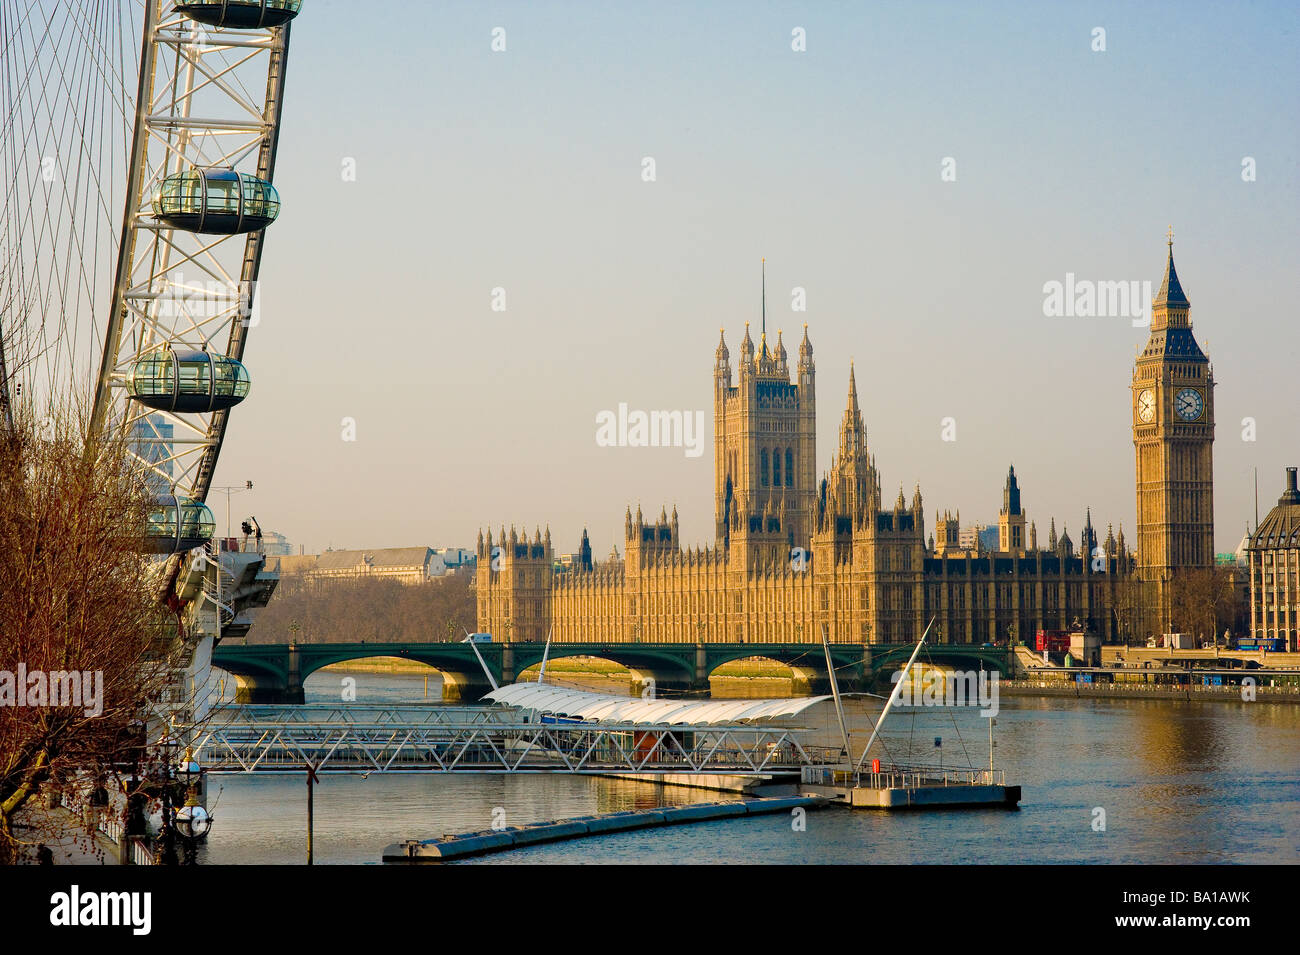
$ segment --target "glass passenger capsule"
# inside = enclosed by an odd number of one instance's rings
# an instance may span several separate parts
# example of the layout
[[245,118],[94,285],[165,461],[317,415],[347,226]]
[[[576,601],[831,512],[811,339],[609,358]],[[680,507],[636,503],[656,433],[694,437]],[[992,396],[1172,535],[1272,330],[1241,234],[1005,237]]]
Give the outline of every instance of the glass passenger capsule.
[[282,25],[297,15],[302,7],[302,0],[179,0],[175,4],[175,10],[196,21],[215,26],[242,29],[273,27]]
[[136,361],[127,380],[127,389],[131,396],[145,406],[159,410],[187,413],[201,413],[228,409],[242,401],[249,393],[251,382],[246,367],[237,360],[203,351],[176,352],[166,348],[150,353]]
[[156,217],[171,226],[191,232],[214,234],[238,234],[263,229],[277,218],[280,207],[279,195],[273,185],[252,175],[222,168],[196,168],[165,176],[154,196],[152,206]]
[[191,499],[165,494],[157,496],[149,511],[146,534],[149,547],[152,552],[162,554],[182,553],[203,545],[212,539],[215,532],[215,521],[211,511],[205,504]]

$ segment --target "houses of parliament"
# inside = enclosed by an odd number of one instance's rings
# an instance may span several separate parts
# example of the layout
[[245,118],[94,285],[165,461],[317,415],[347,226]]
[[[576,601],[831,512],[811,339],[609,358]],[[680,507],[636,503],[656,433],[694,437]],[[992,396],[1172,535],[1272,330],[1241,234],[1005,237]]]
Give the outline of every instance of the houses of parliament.
[[1164,281],[1152,303],[1149,340],[1134,364],[1131,402],[1138,518],[1135,552],[1120,529],[1101,538],[1089,511],[1081,516],[1077,542],[1052,520],[1044,540],[1025,510],[1015,469],[1009,467],[1002,493],[996,549],[960,539],[958,516],[943,510],[927,519],[920,489],[887,499],[869,446],[852,366],[832,464],[819,481],[816,475],[816,366],[806,324],[793,369],[779,331],[774,345],[745,331],[735,369],[723,334],[713,364],[716,539],[711,547],[682,547],[676,510],[653,517],[626,510],[623,551],[595,561],[585,530],[573,559],[558,562],[548,530],[479,532],[476,584],[478,628],[503,640],[579,642],[819,642],[823,626],[831,642],[915,642],[934,617],[934,641],[952,643],[1031,642],[1036,630],[1083,626],[1110,642],[1178,626],[1169,601],[1169,580],[1180,570],[1213,566],[1212,492],[1213,378],[1208,360],[1193,337],[1187,300],[1174,267],[1171,237]]

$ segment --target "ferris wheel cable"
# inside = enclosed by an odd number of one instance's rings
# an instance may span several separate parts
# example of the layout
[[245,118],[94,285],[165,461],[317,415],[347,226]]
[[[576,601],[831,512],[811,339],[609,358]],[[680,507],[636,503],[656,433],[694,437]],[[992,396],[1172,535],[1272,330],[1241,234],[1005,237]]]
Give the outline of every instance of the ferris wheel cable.
[[[94,179],[93,183],[87,182],[86,198],[98,199],[99,211],[108,219],[112,214],[103,195],[108,192],[98,174],[97,164],[91,161],[77,164],[79,178],[86,170]],[[18,144],[15,137],[10,137],[10,161],[15,174],[8,184],[9,190],[8,202],[12,203],[20,181],[18,171],[23,167],[17,154]],[[6,75],[9,122],[8,129],[20,125],[14,122],[22,101],[22,97],[14,97],[12,79]],[[83,75],[76,84],[85,92],[80,97],[83,103],[83,112],[90,115],[89,100],[99,92]],[[34,139],[37,121],[37,109],[31,109],[31,123],[22,142],[22,154],[26,154]],[[88,214],[90,203],[80,196],[72,197],[67,195],[65,186],[64,206],[75,211],[80,206]],[[59,85],[71,100],[78,97],[69,83],[66,70],[59,74]],[[52,121],[50,125],[58,133],[59,124],[53,121],[55,117],[54,107],[50,104],[47,97],[42,97],[47,118]],[[81,128],[82,152],[89,160],[90,144],[86,142],[89,127],[83,124]],[[37,71],[34,66],[26,71],[23,85],[19,89],[20,93],[30,81],[31,75]],[[63,153],[66,148],[60,136],[54,143],[55,153]],[[39,144],[40,151],[47,152],[50,144],[46,141]],[[103,129],[105,120],[101,111],[99,129]],[[42,78],[48,82],[50,73],[45,73]],[[29,176],[26,185],[31,189],[32,183]],[[99,218],[87,215],[82,218]],[[66,129],[66,118],[62,125]],[[11,39],[10,48],[15,43]],[[102,149],[102,136],[99,143]]]
[[[6,55],[3,72],[6,143],[0,159],[7,166],[3,256],[5,264],[3,286],[9,381],[16,366],[38,360],[45,370],[44,383],[53,392],[62,381],[87,377],[88,358],[79,351],[80,341],[93,338],[105,270],[100,264],[113,251],[111,233],[117,139],[126,137],[116,129],[128,94],[111,88],[111,78],[126,73],[109,51],[122,49],[129,9],[111,3],[68,9],[72,19],[35,20],[33,4],[16,13],[13,4],[6,0],[1,7]],[[33,179],[32,154],[62,161],[62,167],[77,170],[52,189]],[[27,378],[38,383],[42,376],[28,368]],[[104,11],[117,9],[115,19]]]
[[[87,220],[94,217],[85,214],[81,182],[86,162],[71,162],[73,156],[84,150],[86,139],[85,122],[77,122],[90,111],[89,101],[91,81],[88,51],[78,44],[78,51],[72,65],[72,83],[66,73],[60,72],[59,79],[71,108],[65,111],[63,119],[63,135],[69,141],[60,143],[60,151],[68,149],[70,163],[74,170],[71,180],[68,175],[58,176],[71,216],[67,229],[65,261],[78,263],[76,269],[64,269],[60,296],[65,303],[82,291],[93,294],[93,266],[91,275],[87,275],[85,234]],[[75,341],[80,331],[80,310],[75,310],[72,316],[74,324],[70,341]],[[75,280],[81,287],[70,294],[69,287]],[[79,138],[82,150],[75,148]],[[89,182],[84,195],[89,196]],[[74,109],[80,101],[80,110]]]
[[143,191],[143,168],[147,159],[148,131],[143,119],[154,77],[155,61],[151,39],[156,7],[151,0],[144,10],[135,115],[132,124],[131,149],[125,188],[125,210],[116,255],[115,277],[92,404],[91,427],[98,432],[105,426],[111,397],[108,393],[111,373],[117,361],[122,338],[125,304],[118,299],[120,292],[129,284],[134,248],[134,235],[132,231],[131,210]]
[[[30,109],[32,117],[32,126],[24,140],[21,159],[16,153],[16,143],[11,139],[11,153],[16,182],[20,169],[27,174],[28,195],[33,194],[36,190],[31,181],[30,165],[21,161],[26,158],[27,147],[33,138],[37,109]],[[36,239],[38,246],[43,240],[43,235],[48,226],[48,215],[44,222],[33,225],[33,211],[29,204],[25,218],[20,216],[17,222],[20,242],[25,233],[39,229]],[[20,92],[24,92],[33,73],[41,74],[36,67],[36,57],[28,57],[29,66],[25,73]],[[33,294],[39,303],[45,296],[37,278],[28,296],[24,297],[23,304],[27,306]],[[37,48],[43,47],[45,39],[51,34],[49,24]],[[26,263],[20,259],[22,270],[22,280],[26,282]],[[21,95],[17,100],[20,105],[26,101]],[[39,274],[39,269],[32,270]],[[21,44],[21,34],[18,38]]]
[[[113,69],[114,76],[102,76],[105,67],[117,67],[119,62],[111,58],[111,52],[108,45],[101,34],[108,31],[91,29],[81,31],[82,37],[91,48],[98,51],[98,56],[95,62],[100,71],[105,85],[115,88],[122,88],[127,86],[128,80],[123,69],[118,68]],[[125,102],[121,106],[124,119],[129,115]],[[79,25],[82,21],[78,18],[74,18]],[[99,22],[96,18],[95,23]]]
[[[9,104],[10,121],[7,125],[8,130],[21,126],[21,122],[14,121],[24,100],[22,94],[30,83],[33,72],[39,75],[48,82],[49,73],[42,73],[37,69],[35,56],[28,56],[31,64],[24,74],[22,83],[16,91],[21,95],[15,96],[13,79],[6,73],[6,99]],[[17,172],[25,167],[18,154],[18,141],[10,136],[10,160],[15,173],[13,184],[10,190],[10,202],[17,187]],[[24,155],[35,134],[38,109],[31,109],[31,124],[22,143]],[[41,99],[52,127],[56,127],[54,120],[54,107],[50,104],[48,96],[43,95]],[[61,73],[60,84],[65,91],[70,90],[65,78]],[[32,185],[29,172],[28,186]],[[14,57],[10,56],[7,60],[12,62]],[[46,152],[44,143],[41,150]],[[43,82],[43,94],[44,88],[48,84]],[[50,32],[47,28],[46,35]]]
[[[59,69],[56,91],[64,94],[64,101],[57,105],[51,101],[49,80],[62,60],[57,57],[43,77],[41,102],[54,134],[53,153],[57,156],[65,156],[71,151],[66,140],[74,134],[77,103],[84,102],[81,89],[89,96],[85,62],[79,53],[72,61],[70,69]],[[70,295],[69,285],[73,277],[73,269],[63,270],[63,283],[55,284],[59,269],[51,268],[48,273],[49,281],[42,298],[52,303],[56,291],[60,306],[59,313],[62,323],[59,332],[65,334],[70,298],[89,290],[85,268],[84,221],[82,234],[77,233],[78,210],[84,205],[78,183],[82,164],[78,163],[78,172],[70,187],[67,176],[58,179],[63,208],[68,214],[69,223],[66,234],[67,248],[63,259],[70,263],[75,250],[80,288]],[[38,246],[47,231],[50,235],[50,244],[56,258],[61,229],[57,226],[50,227],[51,209],[47,204],[41,232],[37,237]],[[68,347],[80,329],[74,326],[72,335],[59,334],[59,345]],[[50,144],[47,140],[40,145],[42,153],[48,153]],[[80,318],[78,309],[72,308],[74,321]]]

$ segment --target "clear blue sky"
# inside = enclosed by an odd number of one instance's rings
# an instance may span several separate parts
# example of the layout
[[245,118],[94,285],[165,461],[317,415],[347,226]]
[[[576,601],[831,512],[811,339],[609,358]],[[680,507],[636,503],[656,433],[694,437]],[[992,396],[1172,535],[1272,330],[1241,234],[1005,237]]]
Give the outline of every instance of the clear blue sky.
[[[1196,331],[1216,373],[1216,546],[1231,550],[1253,514],[1252,469],[1259,467],[1262,511],[1278,497],[1284,465],[1300,463],[1297,381],[1297,5],[1169,3],[628,4],[307,2],[293,30],[277,183],[286,205],[267,237],[262,321],[247,346],[254,392],[234,416],[215,484],[257,483],[236,507],[307,546],[471,545],[479,526],[550,524],[558,549],[572,550],[585,524],[599,556],[621,539],[624,506],[679,506],[684,539],[703,544],[713,537],[712,452],[689,459],[678,449],[598,448],[595,414],[618,407],[704,410],[712,439],[711,363],[722,325],[736,355],[744,321],[759,322],[759,258],[767,256],[769,329],[784,328],[791,353],[806,319],[817,355],[820,471],[828,467],[844,403],[850,355],[887,497],[920,482],[927,512],[959,507],[964,521],[995,519],[1007,465],[1014,461],[1028,512],[1044,539],[1051,515],[1076,536],[1085,508],[1136,538],[1129,386],[1134,353],[1147,334],[1124,318],[1044,318],[1042,285],[1066,277],[1160,282],[1169,224]],[[807,289],[807,313],[790,311],[792,287]],[[958,441],[940,441],[940,420],[956,417]],[[957,181],[940,181],[942,158],[956,159]],[[357,420],[357,441],[340,440],[342,418]],[[505,28],[507,51],[491,52],[492,28]],[[1245,416],[1257,419],[1257,441],[1240,440]],[[657,182],[641,181],[644,156],[655,157]],[[1106,52],[1091,51],[1093,27],[1106,29]],[[807,52],[791,51],[793,28],[805,28]],[[496,286],[506,288],[506,312],[490,310]],[[1245,156],[1257,162],[1257,181],[1241,181]],[[346,158],[356,160],[356,182],[340,176]],[[224,525],[224,495],[212,500]]]

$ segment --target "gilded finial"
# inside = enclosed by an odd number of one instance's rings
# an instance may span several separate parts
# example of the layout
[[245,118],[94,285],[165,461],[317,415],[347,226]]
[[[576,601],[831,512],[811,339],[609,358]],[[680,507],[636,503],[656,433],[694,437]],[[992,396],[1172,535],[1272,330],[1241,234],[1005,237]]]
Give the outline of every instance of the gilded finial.
[[1168,226],[1167,237],[1167,244],[1171,250],[1173,242],[1174,234],[1172,224]]

